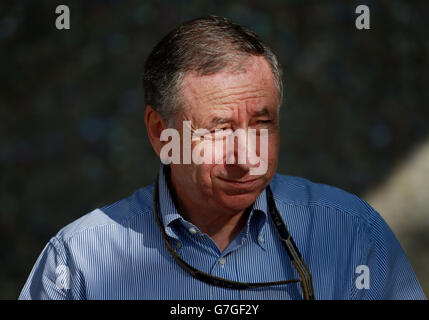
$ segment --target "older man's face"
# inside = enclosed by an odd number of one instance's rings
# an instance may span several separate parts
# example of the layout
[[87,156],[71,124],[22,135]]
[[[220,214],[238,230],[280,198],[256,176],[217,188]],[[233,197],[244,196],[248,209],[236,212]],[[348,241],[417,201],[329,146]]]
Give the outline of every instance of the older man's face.
[[[268,150],[265,161],[266,169],[262,174],[256,175],[250,174],[250,168],[259,166],[248,162],[244,164],[237,163],[237,158],[234,164],[226,164],[226,149],[223,163],[219,164],[219,160],[201,164],[171,164],[171,177],[177,196],[188,205],[192,204],[204,208],[233,214],[244,210],[252,204],[263,189],[268,185],[276,170],[279,146],[279,127],[278,110],[279,104],[278,95],[271,69],[265,59],[261,57],[250,57],[243,66],[246,72],[231,73],[225,70],[212,75],[200,76],[190,73],[185,77],[182,87],[182,93],[183,111],[175,118],[177,127],[182,129],[183,121],[191,121],[192,129],[203,128],[212,132],[216,130],[227,129],[235,130],[243,128],[245,133],[250,129],[256,129],[257,134],[263,129],[268,129]],[[256,139],[256,154],[260,154],[260,139]],[[235,148],[235,154],[236,158],[239,152],[246,152],[246,150]],[[199,142],[193,142],[192,148],[196,147]]]

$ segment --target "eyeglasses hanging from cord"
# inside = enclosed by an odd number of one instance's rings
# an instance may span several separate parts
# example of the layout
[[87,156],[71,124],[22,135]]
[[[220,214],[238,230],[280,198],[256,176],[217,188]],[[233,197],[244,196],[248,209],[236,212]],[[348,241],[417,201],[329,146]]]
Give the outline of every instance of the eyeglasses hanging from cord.
[[211,275],[197,269],[190,265],[181,258],[169,243],[167,236],[160,219],[158,207],[158,176],[155,182],[153,205],[156,221],[159,227],[165,244],[168,250],[176,262],[187,272],[197,279],[206,283],[216,286],[232,289],[239,289],[239,290],[288,284],[293,283],[300,283],[303,293],[304,300],[314,300],[315,298],[311,274],[289,232],[276,206],[272,192],[268,185],[266,189],[267,193],[267,198],[270,216],[279,237],[293,265],[297,271],[301,279],[295,279],[271,282],[261,282],[253,283],[233,281]]

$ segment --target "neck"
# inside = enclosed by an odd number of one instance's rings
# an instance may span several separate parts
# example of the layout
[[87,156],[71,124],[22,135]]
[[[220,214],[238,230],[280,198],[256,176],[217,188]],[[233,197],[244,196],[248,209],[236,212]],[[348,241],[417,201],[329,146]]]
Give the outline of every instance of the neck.
[[[216,209],[208,208],[198,204],[192,198],[187,196],[186,193],[180,192],[181,189],[176,187],[173,177],[170,181],[166,175],[166,180],[176,208],[181,215],[188,221],[194,224],[202,232],[207,234],[217,245],[221,252],[225,250],[226,248],[241,231],[246,224],[250,211],[248,210],[244,210],[237,212],[227,212],[221,209]],[[204,207],[204,210],[199,209]]]

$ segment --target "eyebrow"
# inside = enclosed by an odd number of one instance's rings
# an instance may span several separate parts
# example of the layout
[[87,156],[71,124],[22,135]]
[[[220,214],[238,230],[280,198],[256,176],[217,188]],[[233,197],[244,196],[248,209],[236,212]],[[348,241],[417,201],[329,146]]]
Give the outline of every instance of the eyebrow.
[[210,123],[213,126],[221,124],[227,123],[231,120],[228,118],[226,118],[216,117],[212,119]]
[[263,109],[256,112],[251,115],[255,116],[261,116],[269,114],[269,111],[267,107],[264,107]]
[[[232,120],[229,118],[215,117],[210,122],[210,124],[211,126],[215,126],[220,124],[224,124],[229,122]],[[260,110],[253,113],[252,112],[252,116],[261,116],[270,114],[270,113],[267,107],[264,107],[264,108]]]

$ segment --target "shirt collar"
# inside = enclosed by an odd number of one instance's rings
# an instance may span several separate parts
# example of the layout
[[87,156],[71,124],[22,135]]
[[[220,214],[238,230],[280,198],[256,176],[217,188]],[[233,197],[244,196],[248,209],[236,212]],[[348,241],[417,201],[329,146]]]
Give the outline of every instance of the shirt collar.
[[183,220],[182,216],[179,213],[176,208],[168,186],[166,174],[166,168],[162,163],[160,166],[158,182],[159,188],[159,204],[161,219],[164,227],[168,235],[176,237],[172,232],[170,225],[173,221],[179,220]]
[[267,194],[265,188],[256,199],[253,205],[249,218],[247,222],[246,231],[246,236],[249,237],[249,231],[254,241],[262,248],[265,249],[266,247],[265,234],[267,226],[268,211]]
[[[172,227],[172,223],[178,220],[184,225],[186,222],[176,209],[168,184],[166,175],[169,168],[162,164],[160,166],[158,182],[159,188],[159,206],[161,219],[165,230],[168,235],[173,237],[178,238]],[[265,241],[260,241],[260,238],[264,238],[268,213],[267,194],[265,188],[256,199],[252,207],[247,223],[245,232],[247,237],[249,236],[249,231],[255,237],[255,241],[263,248],[265,248]]]

